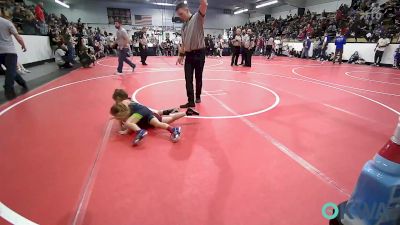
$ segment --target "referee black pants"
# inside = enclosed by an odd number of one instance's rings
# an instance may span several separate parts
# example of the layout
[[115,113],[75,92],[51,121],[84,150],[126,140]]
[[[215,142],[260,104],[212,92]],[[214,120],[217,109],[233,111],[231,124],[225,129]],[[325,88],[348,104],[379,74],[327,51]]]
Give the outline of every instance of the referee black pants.
[[380,51],[378,49],[375,53],[374,59],[374,63],[378,65],[380,65],[383,55],[384,51]]
[[147,58],[147,48],[144,48],[146,47],[140,44],[139,47],[140,55],[142,64],[143,63],[145,63]]
[[251,67],[252,55],[253,54],[252,49],[250,49],[244,48],[245,56],[245,66],[250,67]]
[[184,66],[186,86],[187,95],[188,99],[188,103],[195,103],[195,99],[193,83],[194,76],[195,74],[196,82],[196,98],[200,99],[202,91],[202,82],[203,72],[205,61],[206,50],[205,49],[201,49],[199,50],[195,50],[190,52],[186,52],[186,57]]
[[0,66],[1,64],[6,67],[4,88],[6,92],[14,92],[14,81],[18,83],[22,87],[26,88],[26,82],[16,70],[17,68],[17,64],[18,58],[17,54],[9,53],[2,53],[4,54],[0,54]]
[[231,62],[231,65],[236,65],[236,66],[238,65],[238,61],[240,53],[240,46],[233,46],[232,50],[233,48],[233,50]]

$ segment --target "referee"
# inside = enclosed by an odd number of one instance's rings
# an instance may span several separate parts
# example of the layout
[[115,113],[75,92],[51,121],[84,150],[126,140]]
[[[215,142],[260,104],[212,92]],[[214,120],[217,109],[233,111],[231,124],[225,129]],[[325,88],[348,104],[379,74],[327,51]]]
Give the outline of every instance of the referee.
[[[198,12],[192,14],[186,4],[182,2],[176,6],[176,12],[180,19],[184,21],[184,24],[182,28],[182,45],[179,52],[179,56],[177,63],[182,65],[185,58],[184,67],[188,102],[180,107],[183,108],[195,107],[195,103],[201,103],[202,79],[206,52],[205,48],[204,27],[204,22],[208,4],[207,0],[200,0],[200,6]],[[193,82],[193,77],[194,73],[196,78],[196,96],[194,95]]]

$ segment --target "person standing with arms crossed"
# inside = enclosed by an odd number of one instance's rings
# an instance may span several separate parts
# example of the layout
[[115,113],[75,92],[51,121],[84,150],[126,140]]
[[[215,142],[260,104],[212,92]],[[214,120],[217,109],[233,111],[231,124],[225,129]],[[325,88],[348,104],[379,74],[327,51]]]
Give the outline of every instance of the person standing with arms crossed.
[[238,61],[240,53],[241,43],[242,45],[241,29],[237,27],[236,32],[232,40],[233,50],[231,64],[231,66],[236,65],[234,66],[238,66]]
[[[184,24],[182,28],[182,46],[180,49],[177,64],[184,65],[185,76],[188,101],[186,104],[180,106],[180,108],[184,108],[195,107],[195,103],[201,103],[202,81],[206,50],[205,49],[204,26],[204,22],[208,4],[207,0],[200,0],[200,6],[198,12],[192,14],[189,10],[188,5],[182,2],[176,6],[176,12],[180,19],[184,21]],[[193,77],[194,73],[196,80],[196,96],[194,95],[193,84]]]
[[15,99],[16,95],[14,87],[14,80],[22,87],[25,93],[28,89],[25,81],[17,72],[17,66],[18,58],[17,54],[12,38],[13,35],[17,41],[21,46],[23,51],[26,52],[26,49],[24,41],[17,31],[15,27],[12,22],[4,18],[0,17],[0,65],[4,65],[6,68],[6,75],[4,87],[5,91],[5,95],[8,100]]
[[129,56],[130,45],[129,47],[130,42],[129,37],[127,32],[122,26],[121,20],[117,19],[115,21],[115,27],[117,30],[116,37],[116,41],[113,45],[117,45],[118,57],[118,66],[117,71],[114,75],[123,75],[123,64],[124,62],[128,64],[132,69],[133,73],[136,66],[137,65],[133,64],[128,58]]
[[243,39],[243,43],[245,55],[245,67],[251,67],[251,62],[254,46],[255,48],[255,43],[253,34],[251,29],[248,29],[246,34]]
[[140,33],[139,49],[141,58],[142,65],[149,65],[146,63],[147,55],[147,42],[148,44],[147,37],[147,28],[145,27],[143,27]]

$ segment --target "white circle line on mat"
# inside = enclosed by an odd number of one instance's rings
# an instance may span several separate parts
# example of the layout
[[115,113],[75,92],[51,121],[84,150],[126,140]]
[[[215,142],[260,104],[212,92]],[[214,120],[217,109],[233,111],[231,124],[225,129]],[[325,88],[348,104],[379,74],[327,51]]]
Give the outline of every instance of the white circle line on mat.
[[396,85],[400,85],[400,83],[396,83],[390,82],[382,81],[371,79],[359,77],[351,75],[351,74],[356,72],[360,73],[361,72],[366,72],[364,71],[348,71],[350,72],[345,72],[345,75],[349,77],[354,79],[367,81],[372,82],[387,84]]
[[[231,119],[245,117],[257,115],[263,113],[264,113],[273,109],[279,104],[280,100],[280,98],[278,94],[272,90],[261,85],[252,83],[234,80],[224,79],[214,79],[206,78],[202,80],[217,81],[222,81],[238,83],[245,84],[260,88],[265,90],[271,93],[275,98],[275,99],[274,103],[270,106],[264,109],[255,112],[244,114],[228,116],[195,116],[189,118],[200,119]],[[181,81],[186,81],[183,79],[172,79],[174,80],[169,80],[152,83],[147,85],[143,86],[135,91],[132,96],[132,100],[140,103],[137,99],[136,97],[138,93],[142,91],[144,89],[153,86],[161,84],[174,82]]]

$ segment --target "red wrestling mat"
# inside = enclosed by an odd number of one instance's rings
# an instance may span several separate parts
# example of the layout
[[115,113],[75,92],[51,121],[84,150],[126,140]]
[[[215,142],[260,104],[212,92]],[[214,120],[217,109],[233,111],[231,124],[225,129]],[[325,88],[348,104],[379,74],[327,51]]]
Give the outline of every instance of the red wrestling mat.
[[[340,65],[309,60],[278,58],[268,61],[260,57],[254,57],[253,68],[230,67],[230,58],[207,58],[204,76],[202,103],[196,108],[201,114],[201,118],[184,118],[174,124],[183,127],[182,139],[176,144],[169,142],[169,133],[161,130],[149,130],[149,134],[137,148],[130,145],[133,136],[121,136],[117,134],[118,124],[109,120],[109,109],[113,102],[111,96],[115,88],[124,88],[140,102],[154,109],[172,108],[185,103],[186,97],[183,68],[175,65],[176,57],[149,57],[147,67],[139,65],[135,73],[130,73],[125,64],[126,74],[122,79],[115,76],[117,58],[104,58],[92,69],[79,69],[0,107],[0,214],[3,218],[24,219],[40,224],[91,224],[95,225],[124,224],[156,225],[167,224],[203,225],[268,224],[296,225],[327,224],[321,213],[322,206],[328,202],[339,203],[347,199],[353,188],[363,164],[383,146],[392,133],[400,112],[400,71],[391,69],[344,64]],[[0,219],[0,224],[8,224],[4,219]]]

